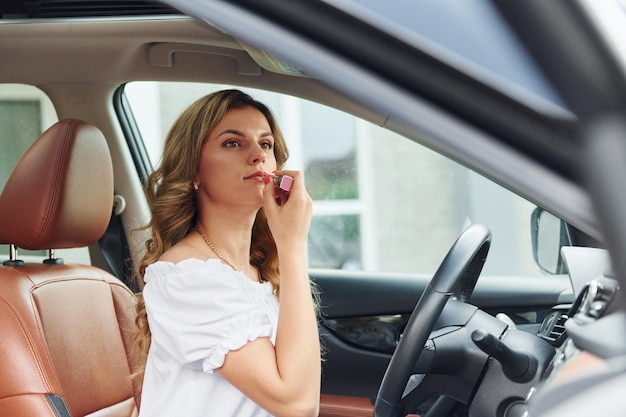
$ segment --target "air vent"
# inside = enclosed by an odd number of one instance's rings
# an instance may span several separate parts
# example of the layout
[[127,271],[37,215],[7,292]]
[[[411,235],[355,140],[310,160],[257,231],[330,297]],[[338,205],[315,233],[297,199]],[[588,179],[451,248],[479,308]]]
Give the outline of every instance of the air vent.
[[555,342],[559,340],[566,332],[565,327],[565,323],[568,318],[567,314],[559,314],[557,319],[548,336],[548,339]]
[[554,346],[560,346],[566,338],[565,322],[568,320],[569,316],[568,317],[569,306],[557,306],[551,310],[549,314],[545,318],[538,332],[538,336],[548,341]]
[[0,15],[6,19],[35,18],[39,19],[50,18],[108,17],[119,16],[141,16],[171,14],[180,14],[180,12],[156,1],[132,1],[110,0],[0,0]]

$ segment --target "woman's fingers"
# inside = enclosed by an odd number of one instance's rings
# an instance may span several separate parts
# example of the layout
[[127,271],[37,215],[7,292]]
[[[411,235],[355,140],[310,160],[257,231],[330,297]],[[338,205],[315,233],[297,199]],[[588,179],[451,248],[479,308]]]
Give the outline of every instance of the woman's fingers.
[[299,171],[277,171],[273,174],[278,176],[287,175],[293,179],[289,191],[279,187],[273,181],[265,185],[264,194],[264,207],[267,220],[277,245],[282,239],[306,239],[310,223],[312,208],[312,202],[310,197],[304,188],[303,177]]

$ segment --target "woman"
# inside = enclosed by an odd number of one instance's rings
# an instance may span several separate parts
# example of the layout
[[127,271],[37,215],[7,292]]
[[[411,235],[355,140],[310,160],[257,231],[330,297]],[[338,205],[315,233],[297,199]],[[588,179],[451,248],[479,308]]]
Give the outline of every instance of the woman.
[[[166,139],[161,165],[148,179],[147,194],[152,216],[149,226],[152,234],[139,271],[144,280],[143,298],[138,305],[138,346],[148,352],[143,384],[140,416],[165,416],[317,416],[319,407],[320,369],[320,348],[314,304],[307,272],[306,239],[311,219],[312,203],[298,171],[280,171],[287,158],[287,149],[274,117],[266,106],[238,90],[226,90],[211,94],[195,102],[176,121]],[[285,175],[295,178],[289,195],[275,187],[271,175]]]

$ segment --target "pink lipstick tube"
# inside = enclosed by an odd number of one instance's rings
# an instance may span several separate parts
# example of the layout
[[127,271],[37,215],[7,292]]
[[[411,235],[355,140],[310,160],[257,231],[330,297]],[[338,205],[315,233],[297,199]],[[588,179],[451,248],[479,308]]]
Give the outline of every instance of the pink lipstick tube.
[[287,175],[280,175],[271,177],[274,179],[275,187],[279,188],[287,192],[291,190],[293,183],[294,179],[291,177]]

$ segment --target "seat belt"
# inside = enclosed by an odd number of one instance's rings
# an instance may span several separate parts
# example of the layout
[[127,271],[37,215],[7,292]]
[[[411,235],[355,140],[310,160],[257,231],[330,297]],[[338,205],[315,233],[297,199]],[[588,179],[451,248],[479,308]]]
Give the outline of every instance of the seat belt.
[[123,282],[134,292],[140,291],[133,279],[133,270],[129,247],[122,221],[121,215],[125,208],[125,199],[116,193],[114,200],[110,221],[105,232],[98,242],[102,254],[106,261],[108,266],[114,275]]

